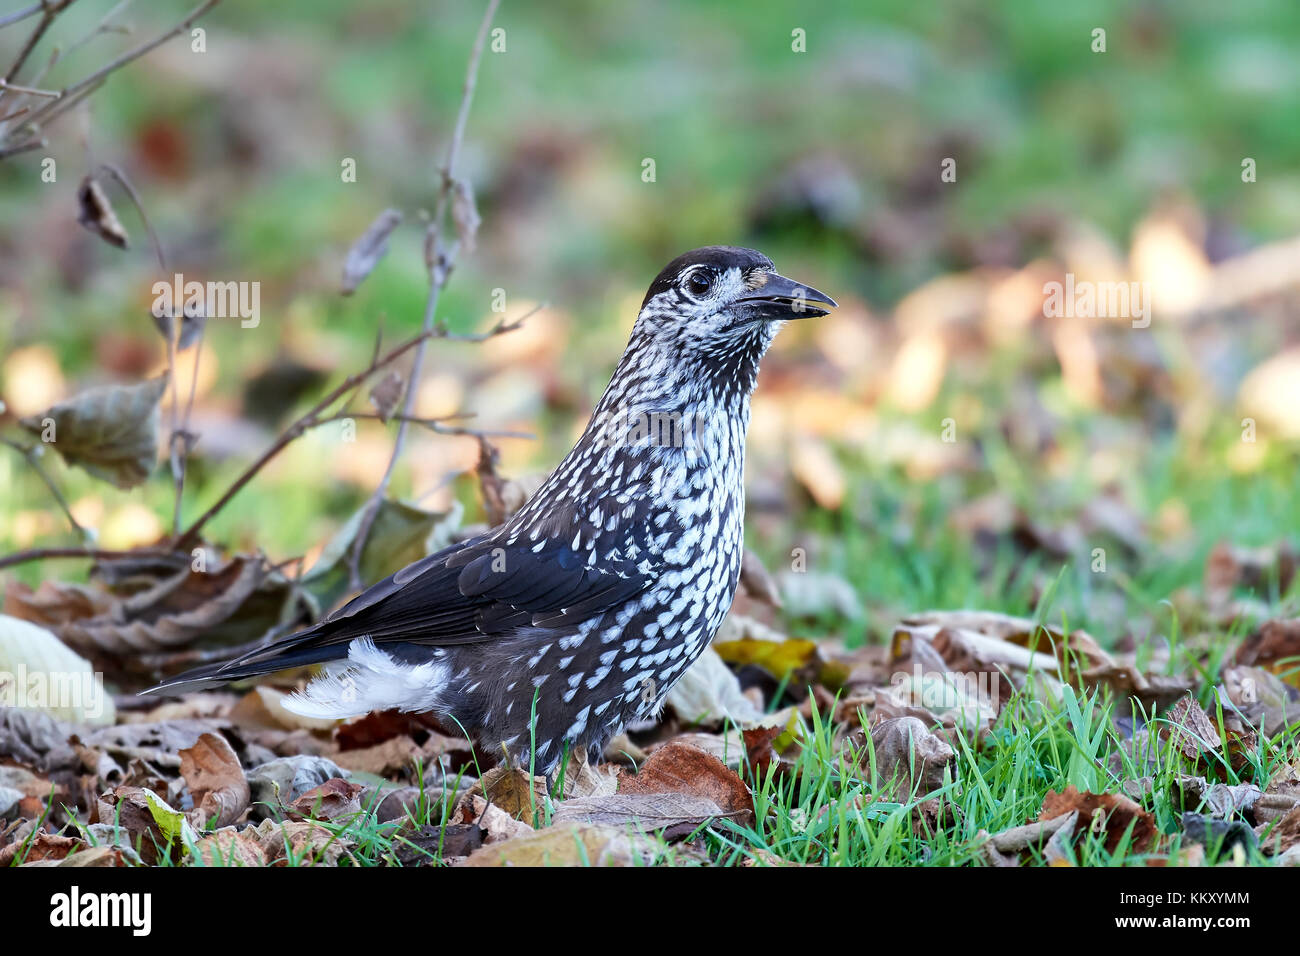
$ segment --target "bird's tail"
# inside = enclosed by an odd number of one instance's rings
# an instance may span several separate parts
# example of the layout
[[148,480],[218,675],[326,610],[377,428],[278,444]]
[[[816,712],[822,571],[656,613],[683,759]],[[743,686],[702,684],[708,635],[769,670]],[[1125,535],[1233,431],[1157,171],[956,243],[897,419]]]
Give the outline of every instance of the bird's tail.
[[140,695],[167,694],[180,694],[219,687],[235,681],[308,665],[346,658],[348,654],[348,642],[323,644],[310,641],[317,636],[318,628],[312,628],[269,647],[260,647],[231,660],[203,665],[170,677],[143,691]]

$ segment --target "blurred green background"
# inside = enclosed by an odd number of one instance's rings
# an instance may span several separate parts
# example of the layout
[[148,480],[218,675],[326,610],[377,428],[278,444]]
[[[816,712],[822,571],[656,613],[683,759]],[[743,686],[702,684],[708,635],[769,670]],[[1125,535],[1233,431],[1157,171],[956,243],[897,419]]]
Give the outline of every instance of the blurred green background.
[[[648,281],[676,253],[709,242],[759,246],[783,271],[835,295],[845,308],[818,327],[790,328],[764,367],[751,435],[749,544],[779,573],[801,547],[822,583],[796,599],[791,628],[856,638],[888,628],[899,611],[966,604],[1031,612],[1051,590],[1056,613],[1112,642],[1169,627],[1169,601],[1195,583],[1215,542],[1270,546],[1300,528],[1295,382],[1300,370],[1296,283],[1266,268],[1262,292],[1248,293],[1230,267],[1295,238],[1300,217],[1300,6],[1290,0],[1047,3],[991,2],[528,4],[506,0],[496,19],[506,50],[485,53],[461,162],[484,217],[477,248],[462,257],[438,311],[458,331],[487,328],[494,289],[505,289],[508,318],[546,301],[526,330],[483,346],[434,343],[420,397],[423,414],[476,411],[479,426],[532,430],[539,440],[502,442],[505,473],[546,472],[567,447],[609,377]],[[157,269],[135,211],[114,193],[133,248],[114,250],[75,223],[77,183],[95,162],[115,162],[131,176],[177,271],[189,278],[261,282],[261,326],[210,323],[198,372],[197,449],[184,511],[197,516],[291,416],[369,358],[378,328],[392,344],[420,327],[426,288],[417,211],[431,207],[481,3],[227,2],[205,17],[206,53],[179,37],[124,71],[51,133],[49,148],[0,161],[0,391],[9,409],[0,427],[90,384],[137,380],[162,369],[164,350],[147,313]],[[296,443],[207,528],[212,541],[281,559],[316,553],[379,480],[392,430],[362,422],[354,445],[325,428]],[[46,458],[78,514],[113,548],[149,543],[170,528],[171,492],[165,465],[142,490],[120,492]],[[1041,313],[1042,282],[1064,274],[1149,282],[1155,303],[1152,325],[1059,322]],[[439,509],[456,497],[478,517],[473,441],[413,433],[393,491]],[[0,551],[76,542],[42,484],[9,449],[0,449]],[[182,16],[185,3],[133,3],[119,17],[134,33],[96,38],[45,80],[61,86]],[[337,294],[346,249],[389,205],[408,214],[386,258],[350,299]],[[37,51],[87,32],[112,4],[81,0]],[[8,62],[30,29],[28,22],[0,30],[0,63]],[[23,566],[23,580],[79,576],[76,564]],[[40,181],[42,157],[57,159],[57,182]],[[1266,603],[1295,599],[1268,585],[1255,589]],[[1259,421],[1257,441],[1242,442],[1244,416]],[[1106,573],[1090,568],[1095,547],[1107,549]],[[943,160],[956,160],[956,182],[940,180]],[[1243,158],[1255,160],[1257,181],[1242,182]],[[357,182],[339,176],[346,158],[356,160]],[[1106,30],[1106,52],[1093,52],[1095,28]]]

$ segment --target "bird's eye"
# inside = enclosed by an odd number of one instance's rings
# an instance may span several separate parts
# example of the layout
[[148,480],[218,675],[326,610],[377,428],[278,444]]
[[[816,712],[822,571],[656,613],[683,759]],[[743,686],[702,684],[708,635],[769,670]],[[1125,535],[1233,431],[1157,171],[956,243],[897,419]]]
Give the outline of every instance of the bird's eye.
[[691,295],[697,298],[704,296],[709,292],[713,284],[713,278],[707,271],[697,270],[689,275],[685,281],[685,288]]

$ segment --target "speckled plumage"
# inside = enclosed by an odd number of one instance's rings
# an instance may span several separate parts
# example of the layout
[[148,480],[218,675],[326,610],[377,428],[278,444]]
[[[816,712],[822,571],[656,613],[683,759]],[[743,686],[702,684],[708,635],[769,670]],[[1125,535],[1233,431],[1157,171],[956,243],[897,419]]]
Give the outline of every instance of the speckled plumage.
[[566,751],[597,750],[626,725],[657,715],[669,690],[712,639],[735,597],[742,557],[744,441],[759,363],[783,319],[823,314],[831,299],[776,275],[769,259],[752,250],[709,246],[683,255],[668,265],[650,287],[622,358],[582,437],[534,496],[501,527],[420,560],[371,588],[312,628],[223,665],[183,674],[162,687],[213,683],[326,660],[326,672],[286,705],[307,715],[346,716],[389,707],[433,712],[456,721],[494,752],[505,746],[514,759],[550,771]]

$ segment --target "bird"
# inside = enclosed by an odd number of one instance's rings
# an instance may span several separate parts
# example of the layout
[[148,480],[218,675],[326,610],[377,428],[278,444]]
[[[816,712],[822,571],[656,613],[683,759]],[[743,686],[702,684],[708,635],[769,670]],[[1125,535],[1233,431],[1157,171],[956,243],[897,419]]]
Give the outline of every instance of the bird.
[[533,772],[548,774],[574,754],[597,760],[608,742],[625,729],[657,718],[670,690],[710,644],[734,601],[743,557],[745,438],[761,359],[786,321],[826,315],[837,305],[831,297],[776,273],[772,260],[754,249],[709,245],[673,258],[649,286],[622,356],[580,439],[530,499],[503,524],[418,560],[367,589],[311,627],[229,660],[179,674],[144,693],[182,692],[312,664],[326,665],[303,689],[283,700],[289,711],[315,718],[350,718],[385,709],[427,714],[458,725],[480,745]]

